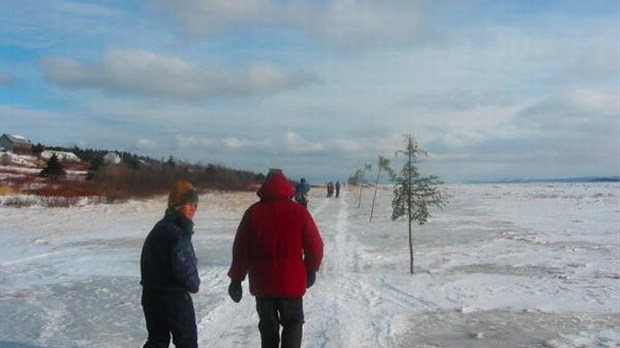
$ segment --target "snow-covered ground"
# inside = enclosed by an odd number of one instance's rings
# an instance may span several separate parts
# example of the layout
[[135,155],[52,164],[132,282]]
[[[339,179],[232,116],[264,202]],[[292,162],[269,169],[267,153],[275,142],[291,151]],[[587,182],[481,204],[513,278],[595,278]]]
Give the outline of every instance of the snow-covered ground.
[[[379,191],[373,221],[368,222],[372,192],[365,190],[361,207],[357,208],[357,193],[345,190],[342,199],[325,199],[323,190],[313,189],[309,207],[325,240],[325,260],[314,287],[305,295],[304,347],[360,348],[367,347],[620,347],[620,184],[446,185],[450,203],[426,225],[414,227],[416,274],[410,275],[406,223],[389,221],[391,192],[386,188]],[[90,205],[68,208],[0,208],[0,347],[140,347],[146,335],[140,304],[139,259],[142,242],[154,223],[162,216],[166,199],[162,198],[114,205]],[[235,230],[245,208],[257,198],[251,193],[212,193],[201,197],[194,240],[202,281],[201,291],[195,297],[200,347],[259,347],[259,339],[254,302],[244,281],[244,299],[237,305],[226,296],[230,251]]]

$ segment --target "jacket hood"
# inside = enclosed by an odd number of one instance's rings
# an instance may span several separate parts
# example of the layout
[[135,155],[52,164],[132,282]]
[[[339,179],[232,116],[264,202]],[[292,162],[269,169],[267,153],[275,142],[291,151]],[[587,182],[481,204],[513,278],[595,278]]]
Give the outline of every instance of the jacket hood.
[[278,173],[270,173],[264,182],[261,187],[257,192],[257,195],[262,199],[291,198],[294,193],[292,184],[288,180],[284,174]]

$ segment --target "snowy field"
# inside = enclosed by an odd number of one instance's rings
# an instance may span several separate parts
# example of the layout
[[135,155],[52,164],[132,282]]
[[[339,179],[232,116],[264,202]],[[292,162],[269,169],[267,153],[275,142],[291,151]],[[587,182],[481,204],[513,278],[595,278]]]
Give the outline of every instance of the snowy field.
[[[372,190],[364,191],[362,206],[357,209],[357,193],[346,191],[341,199],[325,199],[323,190],[313,189],[310,206],[325,242],[325,258],[315,286],[305,295],[304,347],[350,348],[381,347],[620,347],[620,184],[605,184],[449,185],[444,188],[451,203],[442,211],[438,211],[431,222],[415,229],[416,274],[410,275],[406,223],[389,221],[391,193],[388,189],[379,190],[373,221],[368,222]],[[139,259],[144,237],[163,214],[165,198],[114,205],[91,205],[69,208],[0,208],[0,347],[36,348],[41,347],[140,347],[147,336],[140,304]],[[202,282],[200,293],[194,296],[201,347],[260,347],[254,302],[244,281],[244,299],[237,305],[227,297],[227,273],[235,230],[245,208],[257,197],[249,193],[215,193],[201,196],[194,238]]]

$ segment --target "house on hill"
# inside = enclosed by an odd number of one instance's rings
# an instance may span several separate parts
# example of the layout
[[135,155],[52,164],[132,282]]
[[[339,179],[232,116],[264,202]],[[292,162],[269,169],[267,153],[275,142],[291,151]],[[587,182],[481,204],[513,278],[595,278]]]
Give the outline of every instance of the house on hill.
[[32,148],[32,143],[26,138],[22,136],[16,135],[5,134],[0,135],[0,147],[5,151],[10,151],[14,153],[29,154]]
[[121,157],[115,152],[108,152],[108,153],[104,155],[103,160],[105,164],[117,164],[121,163]]
[[57,157],[60,161],[71,162],[79,162],[81,161],[79,157],[73,153],[71,152],[70,152],[46,150],[41,153],[41,157],[47,160],[48,160],[54,155],[58,156]]

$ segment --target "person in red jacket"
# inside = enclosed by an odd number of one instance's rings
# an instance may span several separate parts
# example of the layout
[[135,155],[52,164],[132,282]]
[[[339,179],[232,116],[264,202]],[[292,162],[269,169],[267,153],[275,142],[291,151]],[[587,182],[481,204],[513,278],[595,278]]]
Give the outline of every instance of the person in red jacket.
[[[251,205],[246,211],[237,230],[232,250],[233,258],[228,275],[231,280],[228,292],[233,301],[238,302],[242,299],[242,282],[248,274],[250,292],[256,299],[256,306],[259,318],[259,327],[262,348],[277,348],[281,342],[283,348],[295,348],[301,346],[304,317],[302,299],[307,289],[313,285],[323,257],[323,242],[312,216],[304,206],[293,201],[293,186],[280,170],[271,170],[257,194],[261,200]],[[283,329],[280,337],[280,324]]]

